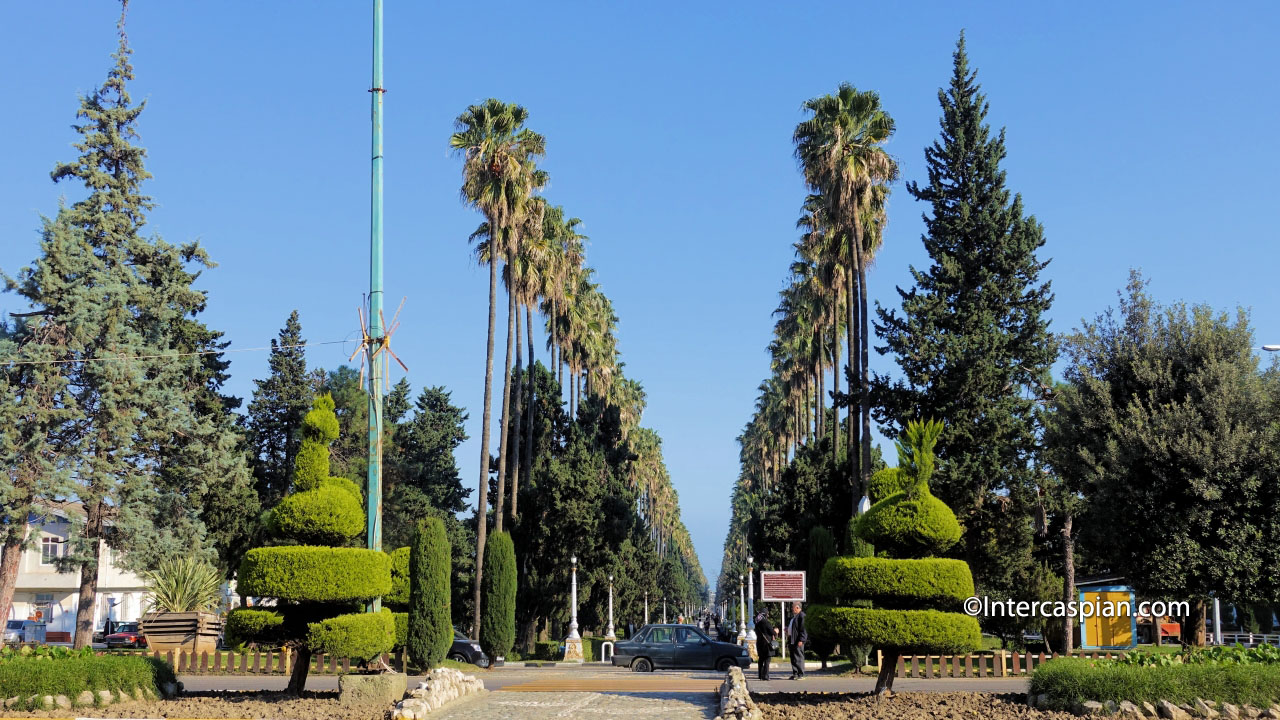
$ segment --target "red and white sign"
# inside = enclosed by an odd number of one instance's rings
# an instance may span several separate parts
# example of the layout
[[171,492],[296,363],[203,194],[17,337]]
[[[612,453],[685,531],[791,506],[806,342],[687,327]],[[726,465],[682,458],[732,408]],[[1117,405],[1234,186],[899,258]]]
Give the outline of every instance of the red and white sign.
[[806,601],[806,592],[805,571],[761,571],[761,593],[760,600],[766,602],[777,602]]

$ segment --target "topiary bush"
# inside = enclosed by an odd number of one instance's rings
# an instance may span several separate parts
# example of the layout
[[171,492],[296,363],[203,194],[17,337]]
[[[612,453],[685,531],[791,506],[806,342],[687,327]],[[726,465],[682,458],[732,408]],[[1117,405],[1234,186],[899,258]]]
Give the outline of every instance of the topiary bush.
[[900,473],[898,468],[893,467],[882,469],[873,474],[868,487],[867,496],[873,504],[883,500],[907,489],[906,484],[910,481],[910,477]]
[[[314,652],[343,656],[364,664],[393,649],[396,640],[395,621],[390,612],[360,613],[352,609],[392,592],[391,556],[379,551],[349,547],[331,547],[351,544],[365,530],[359,490],[349,481],[329,477],[329,444],[338,436],[338,425],[331,395],[319,395],[303,421],[302,440],[295,464],[291,491],[271,514],[269,525],[277,540],[314,544],[276,545],[249,550],[238,571],[238,590],[246,595],[275,598],[282,602],[280,623],[273,623],[283,643],[295,649],[297,657],[287,689],[299,695],[303,692]],[[255,623],[272,623],[261,616],[245,615],[245,630]]]
[[[891,689],[902,652],[962,653],[977,649],[982,641],[977,618],[945,610],[957,609],[974,591],[972,575],[963,561],[932,558],[953,546],[960,538],[961,531],[952,511],[929,493],[928,482],[934,467],[933,449],[942,431],[942,423],[912,421],[897,444],[899,463],[894,477],[882,476],[878,493],[895,487],[898,491],[881,499],[851,525],[855,537],[848,543],[864,557],[831,558],[824,566],[820,584],[824,595],[839,598],[846,607],[812,606],[807,614],[810,634],[853,646],[873,645],[882,649],[883,657],[875,692],[879,694]],[[869,557],[870,546],[891,557]],[[876,607],[856,607],[868,603]]]
[[393,612],[393,616],[395,627],[395,642],[393,646],[393,651],[398,652],[402,649],[406,649],[407,643],[409,620],[409,613],[405,612]]
[[242,607],[231,610],[227,615],[224,628],[224,635],[227,645],[234,648],[239,648],[250,643],[269,645],[279,644],[281,640],[280,633],[284,615],[272,610],[262,610]]
[[[421,521],[417,527],[410,555],[408,570],[410,585],[407,649],[410,661],[422,670],[429,671],[440,665],[445,658],[453,642],[454,633],[451,623],[451,549],[443,521],[438,518],[428,518]],[[509,544],[509,536],[502,534]],[[514,624],[514,604],[512,614]]]
[[390,591],[383,598],[383,605],[390,608],[394,611],[406,611],[409,605],[410,591],[409,565],[411,548],[407,546],[395,550],[390,553],[392,586]]
[[820,580],[827,560],[836,554],[835,541],[830,531],[821,526],[816,526],[810,530],[808,541],[809,558],[807,578],[808,582],[808,594],[812,600],[820,600],[822,593]]
[[487,541],[484,554],[482,614],[480,632],[480,643],[485,653],[492,659],[504,658],[514,644],[515,632],[516,564],[514,550],[510,535],[504,532],[497,532]]

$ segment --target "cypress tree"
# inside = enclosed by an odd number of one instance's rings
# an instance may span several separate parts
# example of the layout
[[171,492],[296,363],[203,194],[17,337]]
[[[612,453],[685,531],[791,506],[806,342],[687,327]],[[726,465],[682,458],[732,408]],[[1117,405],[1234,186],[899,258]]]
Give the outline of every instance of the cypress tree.
[[406,645],[410,661],[420,669],[428,671],[440,665],[452,644],[454,632],[451,623],[451,605],[450,576],[452,568],[450,559],[451,549],[443,521],[437,518],[428,518],[419,523],[410,555],[410,606],[408,636]]
[[255,387],[245,423],[253,474],[263,507],[272,507],[286,493],[301,439],[303,418],[310,409],[314,392],[307,374],[301,327],[298,312],[293,310],[278,338],[271,341],[271,350],[268,362],[270,374],[265,380],[255,380]]
[[982,590],[1008,596],[1031,569],[1032,528],[1027,505],[1035,486],[1034,465],[1038,455],[1035,403],[1020,388],[1038,388],[1057,352],[1044,315],[1052,300],[1049,284],[1038,279],[1046,264],[1035,255],[1044,243],[1041,224],[1025,214],[1020,196],[1009,193],[1000,164],[1006,155],[1004,130],[994,135],[986,121],[988,104],[968,63],[963,34],[953,55],[953,73],[949,87],[938,91],[942,109],[941,138],[925,150],[929,184],[906,183],[909,194],[930,205],[923,242],[933,264],[925,271],[911,269],[916,287],[899,291],[903,314],[878,308],[878,333],[899,364],[903,380],[891,384],[885,376],[876,377],[877,419],[902,431],[909,419],[933,417],[945,420],[949,432],[936,449],[941,463],[931,485],[939,498],[955,509],[966,533],[960,546]]
[[510,535],[500,531],[490,536],[485,549],[483,575],[483,596],[480,641],[483,650],[493,659],[505,657],[514,645],[515,633],[515,609],[517,574],[514,548]]

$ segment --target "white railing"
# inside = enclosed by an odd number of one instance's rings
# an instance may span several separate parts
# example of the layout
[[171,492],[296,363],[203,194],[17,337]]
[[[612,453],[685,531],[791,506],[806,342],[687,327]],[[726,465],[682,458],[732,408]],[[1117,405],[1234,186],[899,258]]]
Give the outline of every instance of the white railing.
[[1251,647],[1260,644],[1280,645],[1280,634],[1244,633],[1222,633],[1223,645],[1234,645],[1238,643]]
[[599,662],[604,663],[611,662],[614,652],[614,642],[605,641],[601,643],[600,658]]

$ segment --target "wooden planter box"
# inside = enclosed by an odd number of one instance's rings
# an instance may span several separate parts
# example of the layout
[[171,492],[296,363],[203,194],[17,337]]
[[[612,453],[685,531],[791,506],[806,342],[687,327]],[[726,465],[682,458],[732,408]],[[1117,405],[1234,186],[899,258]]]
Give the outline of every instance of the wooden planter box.
[[196,612],[174,613],[161,612],[148,614],[143,617],[141,623],[141,630],[145,637],[149,648],[153,650],[163,652],[184,650],[190,653],[216,652],[224,621],[221,615],[209,612]]

